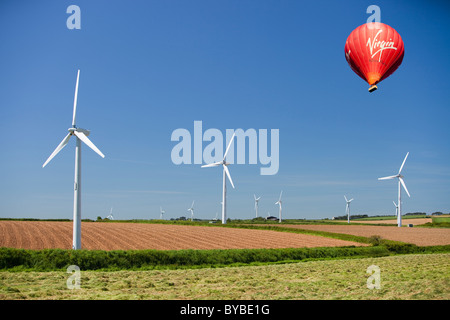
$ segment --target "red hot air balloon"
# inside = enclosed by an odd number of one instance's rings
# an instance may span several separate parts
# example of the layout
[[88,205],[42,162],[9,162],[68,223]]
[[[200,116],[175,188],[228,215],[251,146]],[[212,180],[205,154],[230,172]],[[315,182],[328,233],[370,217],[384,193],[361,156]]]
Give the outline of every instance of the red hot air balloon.
[[353,71],[370,85],[369,93],[377,89],[376,84],[390,76],[401,64],[404,56],[404,45],[401,36],[391,27],[385,24],[377,22],[372,22],[360,26],[353,30],[346,40],[345,47],[345,56],[348,63]]

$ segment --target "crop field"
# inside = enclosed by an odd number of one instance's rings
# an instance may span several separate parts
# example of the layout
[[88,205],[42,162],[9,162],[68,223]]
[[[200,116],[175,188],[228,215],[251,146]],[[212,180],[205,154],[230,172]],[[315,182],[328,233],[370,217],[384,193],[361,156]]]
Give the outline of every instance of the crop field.
[[[416,254],[371,258],[312,261],[288,264],[219,268],[136,271],[82,271],[80,289],[67,289],[66,284],[69,275],[64,271],[38,272],[0,272],[0,299],[86,299],[181,300],[223,299],[238,300],[274,300],[278,299],[291,300],[331,300],[336,299],[365,300],[415,300],[419,299],[446,300],[450,299],[450,254]],[[366,269],[372,265],[378,266],[380,271],[380,288],[368,289],[367,282],[369,275]]]
[[[82,222],[82,248],[90,250],[138,250],[145,249],[168,250],[197,249],[242,249],[275,248],[319,247],[360,246],[366,245],[361,243],[312,235],[300,234],[262,230],[243,229],[216,227],[163,224],[123,223],[106,223]],[[5,247],[27,249],[70,249],[72,242],[72,222],[40,221],[0,221],[0,247]]]
[[[360,219],[356,220],[351,220],[351,223],[362,223],[383,224],[390,224],[397,225],[397,220],[395,219],[372,219],[374,220],[366,219]],[[403,217],[402,221],[402,225],[406,227],[407,224],[420,225],[433,222],[433,218],[414,218],[404,219]],[[347,223],[347,221],[344,222]]]
[[365,237],[378,236],[385,239],[410,243],[420,246],[446,245],[450,244],[450,228],[414,228],[403,227],[399,228],[394,226],[374,226],[355,224],[350,223],[350,225],[341,225],[343,224],[335,225],[283,225],[283,227],[294,228],[309,230],[322,231],[336,233],[348,234]]
[[[0,224],[0,254],[2,265],[0,273],[0,300],[65,299],[202,300],[248,300],[359,299],[376,300],[399,299],[403,300],[418,299],[449,300],[450,296],[450,233],[448,228],[416,228],[346,224],[266,224],[258,229],[235,227],[119,222],[82,222],[82,243],[85,250],[71,251],[72,221],[32,221],[2,220]],[[78,265],[81,270],[81,289],[68,289],[67,282],[69,275],[66,271],[67,265]],[[374,289],[367,288],[367,268],[373,265],[380,269],[382,287]],[[365,240],[373,236],[401,242],[381,242],[377,244]],[[300,229],[310,232],[330,232],[319,235],[299,233]]]

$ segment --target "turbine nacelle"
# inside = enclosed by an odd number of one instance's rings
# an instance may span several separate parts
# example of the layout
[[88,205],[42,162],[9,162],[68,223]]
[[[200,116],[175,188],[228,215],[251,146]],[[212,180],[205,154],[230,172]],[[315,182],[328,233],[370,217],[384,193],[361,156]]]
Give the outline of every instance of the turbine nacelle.
[[74,127],[70,128],[67,130],[72,134],[74,134],[75,131],[80,132],[82,132],[85,136],[89,136],[90,132],[90,130]]

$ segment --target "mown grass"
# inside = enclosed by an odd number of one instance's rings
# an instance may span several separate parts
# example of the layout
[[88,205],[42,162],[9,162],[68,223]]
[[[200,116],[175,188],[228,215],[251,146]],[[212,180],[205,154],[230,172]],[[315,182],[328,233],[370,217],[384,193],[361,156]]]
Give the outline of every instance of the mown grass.
[[[342,299],[363,300],[386,300],[390,299],[411,300],[448,300],[450,296],[450,253],[439,254],[401,255],[355,259],[324,260],[285,264],[224,268],[130,271],[81,271],[81,289],[68,289],[66,283],[69,275],[65,270],[46,272],[14,272],[6,271],[0,272],[0,299],[127,299],[173,300],[178,299],[199,300],[203,299],[238,300],[275,300],[280,299],[289,300],[293,299],[332,300]],[[372,265],[379,266],[381,289],[368,289],[367,284],[368,277],[367,268]]]
[[433,217],[431,223],[427,223],[421,226],[425,227],[429,227],[446,228],[450,228],[450,217]]

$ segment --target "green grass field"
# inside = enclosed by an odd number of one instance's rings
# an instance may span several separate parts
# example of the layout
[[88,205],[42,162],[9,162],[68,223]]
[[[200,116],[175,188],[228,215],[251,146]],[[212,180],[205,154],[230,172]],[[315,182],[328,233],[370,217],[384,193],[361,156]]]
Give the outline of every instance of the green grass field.
[[[434,254],[414,254],[372,258],[313,261],[295,263],[237,267],[165,270],[133,271],[81,271],[81,289],[68,289],[66,283],[70,275],[64,271],[38,272],[18,272],[4,271],[0,272],[0,299],[161,299],[168,300],[188,299],[192,300],[203,299],[230,299],[234,300],[253,299],[317,299],[321,300],[348,299],[383,299],[401,299],[450,300],[450,253],[436,253]],[[368,289],[367,280],[370,275],[366,271],[371,264],[380,267],[380,289]]]

